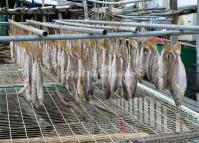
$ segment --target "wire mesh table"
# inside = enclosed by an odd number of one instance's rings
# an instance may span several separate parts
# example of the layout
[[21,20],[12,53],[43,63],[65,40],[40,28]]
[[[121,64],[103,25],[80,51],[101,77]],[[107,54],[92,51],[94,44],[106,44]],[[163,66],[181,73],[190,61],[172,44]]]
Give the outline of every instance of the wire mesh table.
[[196,116],[172,105],[170,105],[154,97],[138,87],[137,96],[129,101],[126,101],[116,93],[108,100],[104,99],[101,89],[99,85],[94,85],[95,93],[89,103],[83,101],[80,106],[75,105],[71,93],[63,86],[59,84],[56,79],[48,73],[44,71],[44,88],[45,96],[44,105],[35,109],[30,103],[26,101],[23,94],[18,94],[18,92],[23,85],[22,75],[18,66],[14,64],[8,65],[0,65],[0,82],[1,86],[0,91],[0,143],[3,142],[123,142],[127,141],[132,142],[136,141],[140,142],[145,139],[150,140],[155,139],[159,140],[170,136],[175,135],[175,141],[184,142],[199,142],[199,117]]

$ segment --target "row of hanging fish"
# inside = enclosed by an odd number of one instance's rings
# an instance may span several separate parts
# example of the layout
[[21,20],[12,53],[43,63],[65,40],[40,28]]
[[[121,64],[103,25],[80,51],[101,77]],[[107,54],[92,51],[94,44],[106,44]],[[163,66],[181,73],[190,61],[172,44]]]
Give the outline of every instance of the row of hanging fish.
[[163,50],[161,54],[160,55],[157,48],[157,44],[155,40],[151,40],[151,41],[145,43],[145,46],[141,49],[140,54],[140,61],[139,74],[141,77],[141,79],[145,77],[146,76],[149,81],[154,84],[159,91],[162,91],[166,89],[170,89],[170,91],[177,106],[181,106],[182,102],[183,102],[184,96],[187,86],[187,80],[185,68],[180,56],[181,54],[181,47],[179,43],[177,43],[173,46],[169,46],[168,44],[165,45]]
[[[93,85],[97,82],[101,84],[104,96],[108,99],[117,91],[127,100],[132,97],[136,97],[137,82],[141,82],[145,76],[149,81],[154,84],[158,90],[162,91],[167,88],[169,88],[173,96],[175,102],[177,106],[181,106],[186,89],[187,82],[185,69],[180,57],[181,46],[178,43],[173,47],[166,45],[162,53],[160,55],[157,49],[157,43],[153,41],[146,42],[142,48],[139,48],[137,41],[130,39],[106,39],[82,40],[67,40],[53,41],[27,42],[15,43],[11,42],[11,51],[12,59],[24,69],[24,87],[20,92],[25,91],[27,99],[36,107],[43,104],[44,97],[43,90],[43,81],[41,68],[43,67],[47,69],[54,75],[58,77],[61,83],[65,85],[73,95],[76,102],[78,105],[83,100],[89,101],[94,92],[94,88]],[[15,31],[11,30],[11,34],[15,33]]]
[[66,85],[67,87],[72,93],[78,104],[84,99],[87,101],[89,101],[94,92],[93,84],[100,81],[104,95],[107,99],[117,90],[128,100],[131,97],[135,95],[137,83],[136,68],[136,61],[134,53],[138,52],[138,45],[134,45],[130,44],[127,46],[126,42],[121,44],[121,41],[113,39],[102,39],[100,40],[75,40],[61,41],[57,42],[53,41],[45,42],[44,46],[43,57],[43,65],[52,72],[51,73],[59,77],[61,83]]
[[41,64],[41,57],[42,49],[40,48],[29,48],[30,45],[27,43],[19,44],[21,43],[15,43],[11,42],[10,45],[12,53],[12,58],[13,62],[16,62],[23,70],[22,74],[24,81],[24,86],[19,92],[19,94],[25,92],[25,99],[26,97],[27,101],[31,101],[31,102],[34,107],[39,107],[37,106],[43,105],[44,96],[43,87],[43,78]]

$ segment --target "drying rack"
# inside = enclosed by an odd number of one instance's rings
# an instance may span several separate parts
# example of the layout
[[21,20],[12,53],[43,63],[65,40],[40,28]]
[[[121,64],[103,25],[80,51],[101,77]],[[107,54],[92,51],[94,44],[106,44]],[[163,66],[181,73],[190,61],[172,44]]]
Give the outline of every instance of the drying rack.
[[43,70],[45,96],[44,105],[36,109],[34,109],[32,105],[25,100],[24,95],[17,92],[22,86],[23,88],[21,70],[16,64],[6,64],[4,65],[0,65],[0,84],[2,85],[0,89],[0,142],[81,142],[119,142],[132,141],[143,142],[147,140],[160,141],[180,141],[195,142],[199,141],[199,116],[195,113],[183,108],[178,108],[173,104],[161,99],[157,96],[153,94],[142,85],[138,85],[137,95],[138,96],[128,102],[126,101],[116,93],[108,100],[104,99],[99,84],[94,84],[95,93],[90,102],[82,102],[79,109],[75,108],[68,108],[60,99],[57,95],[57,89],[62,96],[66,97],[68,101],[72,101],[71,94],[63,85],[59,84],[55,77],[50,75],[47,71]]
[[[147,141],[156,142],[179,142],[183,141],[190,142],[199,142],[199,114],[183,106],[180,109],[175,106],[173,101],[168,99],[160,93],[139,83],[136,97],[127,102],[116,93],[108,100],[104,99],[100,85],[94,84],[95,93],[89,103],[85,102],[81,103],[79,109],[74,103],[71,93],[66,87],[62,85],[47,71],[43,70],[44,80],[44,90],[45,96],[44,105],[35,109],[30,103],[26,102],[25,98],[23,94],[18,94],[18,92],[23,86],[23,79],[21,73],[21,69],[15,64],[8,65],[0,65],[0,99],[0,142],[75,142],[143,142]],[[186,34],[198,34],[198,27],[191,27],[171,25],[170,26],[162,25],[149,25],[151,27],[162,28],[167,27],[170,31],[136,32],[114,32],[106,34],[95,34],[99,29],[82,28],[86,34],[70,34],[42,36],[43,29],[34,30],[20,23],[12,22],[15,26],[22,27],[26,30],[36,35],[0,36],[0,41],[25,41],[60,40],[101,38],[132,37],[137,37],[165,35]],[[71,30],[77,27],[63,26],[53,23],[46,23],[47,27],[52,24],[56,27],[65,27],[66,29]],[[146,27],[147,25],[138,25],[135,23],[126,23],[126,25],[130,24],[131,27],[136,26]],[[67,103],[62,100],[60,96],[67,99]],[[122,26],[120,23],[114,25]],[[70,107],[66,104],[71,103]]]

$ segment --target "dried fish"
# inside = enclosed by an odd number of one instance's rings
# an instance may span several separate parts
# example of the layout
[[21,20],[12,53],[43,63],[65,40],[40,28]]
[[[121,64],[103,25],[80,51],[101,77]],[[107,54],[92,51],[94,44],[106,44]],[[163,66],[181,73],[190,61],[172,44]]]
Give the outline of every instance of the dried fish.
[[27,52],[26,54],[26,58],[24,66],[24,71],[25,69],[24,73],[25,71],[25,86],[27,86],[25,93],[26,100],[29,101],[30,101],[31,95],[31,76],[32,64],[32,60],[29,54]]
[[158,51],[156,46],[152,48],[151,49],[151,54],[149,62],[148,76],[148,80],[155,85],[158,90],[162,90],[161,87],[162,89],[161,85],[162,87],[161,83],[162,85],[162,79],[160,73],[161,75],[161,58]]
[[180,45],[178,45],[178,42],[174,47],[179,46],[180,47],[176,47],[179,48],[174,50],[176,50],[174,54],[175,54],[174,58],[173,59],[173,63],[172,61],[173,67],[171,73],[172,73],[171,76],[171,88],[170,90],[172,95],[175,102],[178,107],[181,106],[184,98],[185,93],[187,86],[187,82],[186,71],[183,63],[180,56],[181,52],[180,53],[181,49]]
[[136,66],[135,59],[133,58],[133,54],[135,54],[135,52],[133,52],[133,50],[134,48],[129,45],[127,48],[128,50],[128,62],[126,71],[124,75],[124,83],[125,83],[128,95],[128,99],[132,97],[135,97],[136,93],[137,83]]
[[110,71],[111,75],[110,79],[110,83],[111,93],[114,93],[117,89],[117,83],[118,77],[117,64],[118,62],[117,61],[118,59],[115,53],[114,54],[113,59]]
[[102,50],[102,69],[101,73],[102,83],[103,95],[104,93],[105,98],[108,98],[106,99],[110,98],[110,93],[111,95],[110,91],[109,76],[109,51],[108,51],[110,47],[110,41],[108,39],[104,39],[102,42],[103,49]]
[[14,42],[10,42],[10,50],[11,58],[12,62],[16,62],[15,61],[14,54],[15,56],[14,51]]
[[61,67],[60,65],[61,69],[61,83],[64,84],[66,83],[66,77],[67,63],[67,56],[64,50],[63,50],[60,56],[61,58],[60,59],[60,63]]
[[98,44],[97,40],[94,40],[93,51],[92,67],[91,71],[92,79],[93,82],[96,82],[98,78],[98,73],[99,75],[98,70],[98,63],[99,65],[98,60],[98,53],[97,44]]
[[37,74],[36,79],[37,79],[36,83],[37,81],[36,85],[37,83],[36,89],[37,87],[37,99],[39,103],[37,104],[39,105],[43,105],[44,97],[43,84],[43,80],[41,66],[37,60],[36,62],[37,66],[36,73],[37,71],[36,76]]
[[37,62],[34,58],[33,61],[32,73],[31,86],[31,101],[34,107],[36,106],[37,102]]
[[140,64],[139,69],[140,67],[139,72],[141,73],[139,73],[141,76],[141,78],[145,78],[143,77],[146,76],[149,72],[148,73],[149,65],[149,60],[151,55],[151,51],[150,48],[146,47],[147,48],[142,48],[140,54]]

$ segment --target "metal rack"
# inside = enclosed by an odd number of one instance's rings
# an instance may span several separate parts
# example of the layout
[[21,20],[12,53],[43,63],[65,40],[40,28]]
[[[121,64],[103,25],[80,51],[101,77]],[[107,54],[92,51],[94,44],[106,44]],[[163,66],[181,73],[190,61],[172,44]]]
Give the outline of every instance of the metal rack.
[[[110,100],[105,100],[101,95],[102,92],[99,85],[95,85],[95,93],[90,103],[82,102],[79,108],[69,108],[60,99],[56,91],[59,90],[59,92],[68,102],[73,101],[71,93],[63,86],[57,83],[53,76],[49,76],[49,73],[45,72],[44,76],[45,83],[44,87],[45,93],[45,101],[43,106],[36,109],[29,103],[27,103],[23,95],[16,92],[24,85],[20,85],[22,81],[20,70],[18,66],[14,64],[9,65],[1,65],[0,68],[1,84],[6,85],[10,84],[13,88],[7,87],[1,87],[0,90],[1,100],[0,109],[0,142],[87,142],[111,142],[115,141],[116,142],[134,139],[140,140],[145,137],[155,136],[153,138],[161,137],[162,134],[174,133],[178,132],[182,133],[198,131],[199,127],[199,117],[198,117],[172,105],[161,101],[153,95],[148,95],[151,93],[142,89],[139,85],[136,98],[132,99],[128,102],[126,101],[116,93],[112,96]],[[196,134],[194,140],[197,136],[199,139],[199,134]],[[187,136],[189,142],[193,141]],[[177,140],[177,142],[181,140],[180,136]]]
[[[0,88],[10,88],[8,87],[12,88],[14,86],[19,86],[17,87],[23,86],[23,77],[21,73],[22,69],[16,64],[3,64],[5,65],[0,65]],[[57,79],[50,74],[49,73],[48,71],[44,70],[43,71],[44,83],[56,83],[58,82]]]
[[[74,104],[73,96],[67,88],[60,84],[55,77],[43,69],[44,81],[44,90],[45,96],[44,105],[38,108],[33,108],[32,104],[26,101],[23,93],[19,95],[18,91],[23,87],[23,79],[20,67],[15,64],[0,65],[0,142],[75,142],[143,142],[147,141],[156,142],[156,141],[163,142],[199,142],[199,115],[183,106],[181,108],[177,108],[172,101],[164,97],[159,93],[138,83],[137,97],[134,98],[127,102],[116,93],[108,100],[104,99],[100,85],[94,84],[95,93],[89,103],[83,101],[79,106]],[[31,41],[52,40],[75,39],[109,38],[120,37],[135,37],[156,36],[186,34],[198,34],[199,26],[191,27],[172,25],[151,24],[151,25],[136,23],[123,23],[123,25],[119,22],[114,24],[121,28],[119,32],[114,32],[106,34],[96,35],[92,35],[89,33],[96,34],[96,32],[88,32],[89,27],[94,29],[99,22],[94,23],[87,21],[82,22],[81,26],[76,25],[62,26],[69,30],[74,29],[80,33],[84,29],[86,34],[69,34],[57,35],[41,36],[41,34],[31,35],[7,36],[0,36],[0,41]],[[129,26],[133,27],[158,28],[162,29],[166,28],[171,30],[169,31],[135,32],[134,31],[124,32]],[[106,23],[100,23],[102,28],[111,30],[111,26]],[[55,23],[46,23],[48,25],[55,25]],[[85,28],[76,29],[82,26],[82,24]],[[57,28],[61,27],[56,22]],[[71,24],[72,21],[66,21]],[[108,4],[116,4],[114,3],[105,3]],[[94,0],[87,0],[94,2]],[[60,96],[65,100],[63,101]]]

